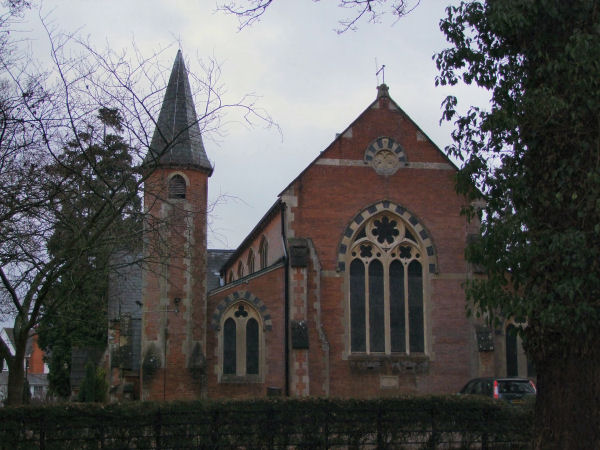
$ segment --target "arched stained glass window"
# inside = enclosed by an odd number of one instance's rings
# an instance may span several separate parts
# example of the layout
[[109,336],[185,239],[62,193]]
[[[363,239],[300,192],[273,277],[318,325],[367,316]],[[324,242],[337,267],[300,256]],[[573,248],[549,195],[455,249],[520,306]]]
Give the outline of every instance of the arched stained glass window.
[[390,330],[391,352],[406,352],[405,335],[406,326],[405,325],[405,319],[404,266],[399,260],[393,260],[390,265],[389,271],[390,289]]
[[413,237],[417,234],[399,217],[389,212],[383,212],[370,218],[356,231],[348,255],[348,275],[350,330],[350,350],[354,353],[376,353],[380,354],[401,353],[425,353],[425,347],[423,254],[420,243]]
[[259,329],[257,319],[251,318],[247,321],[246,328],[246,374],[258,374],[259,370]]
[[365,268],[363,262],[358,259],[354,259],[350,266],[350,295],[351,335],[351,351],[356,352],[362,352],[366,351],[366,329],[365,325],[366,321],[366,313],[364,296],[365,288]]
[[223,374],[236,374],[236,323],[232,318],[228,318],[224,323],[223,332]]
[[369,303],[369,315],[370,352],[385,352],[385,335],[384,302],[384,283],[383,266],[380,260],[372,260],[369,266],[369,275],[368,279],[369,287],[368,297]]
[[423,290],[422,267],[420,261],[414,259],[408,266],[408,289],[409,323],[409,330],[410,352],[424,352],[424,339],[423,316]]
[[245,302],[237,302],[226,311],[223,316],[222,339],[222,372],[224,376],[243,377],[260,375],[261,347],[262,331],[258,312],[249,304]]

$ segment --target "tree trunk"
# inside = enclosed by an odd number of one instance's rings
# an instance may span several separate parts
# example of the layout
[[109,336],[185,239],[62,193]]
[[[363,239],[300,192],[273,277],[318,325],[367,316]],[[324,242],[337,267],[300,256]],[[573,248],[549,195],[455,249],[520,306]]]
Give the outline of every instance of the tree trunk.
[[23,404],[23,391],[25,371],[24,370],[24,364],[27,336],[23,339],[15,334],[15,355],[8,367],[9,371],[8,376],[7,397],[5,401],[5,406],[11,406]]
[[588,351],[564,356],[556,356],[537,363],[538,374],[536,412],[535,449],[544,450],[573,450],[600,449],[600,350],[597,346]]

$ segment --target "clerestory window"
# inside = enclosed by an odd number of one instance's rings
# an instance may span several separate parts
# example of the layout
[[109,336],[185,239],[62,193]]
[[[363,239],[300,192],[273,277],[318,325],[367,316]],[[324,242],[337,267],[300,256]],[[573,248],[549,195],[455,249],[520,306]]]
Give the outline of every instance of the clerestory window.
[[256,310],[246,302],[238,302],[228,309],[223,316],[222,335],[222,373],[224,381],[238,377],[248,377],[248,381],[260,375],[262,328],[260,324],[260,318]]
[[252,249],[250,249],[248,255],[247,263],[248,269],[248,274],[250,274],[254,273],[255,269],[255,262],[254,253]]
[[424,314],[424,293],[425,287],[423,266],[424,262],[423,252],[415,236],[415,231],[399,217],[389,212],[384,212],[369,219],[355,234],[347,257],[350,319],[350,349],[352,353],[381,354],[401,353],[408,354],[425,352]]
[[259,250],[260,264],[260,268],[263,269],[267,267],[268,263],[268,243],[265,237],[263,237],[260,244]]

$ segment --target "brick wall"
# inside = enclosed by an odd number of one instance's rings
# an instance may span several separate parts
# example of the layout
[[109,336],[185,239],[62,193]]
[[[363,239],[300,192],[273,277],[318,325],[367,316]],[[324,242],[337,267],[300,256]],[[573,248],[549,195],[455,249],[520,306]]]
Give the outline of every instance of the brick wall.
[[[465,317],[465,298],[462,285],[471,272],[464,259],[464,248],[468,234],[476,230],[477,224],[468,225],[460,213],[464,201],[454,192],[455,167],[390,99],[384,96],[372,105],[297,178],[283,191],[285,237],[303,238],[309,254],[304,265],[287,269],[281,259],[286,254],[281,233],[281,212],[267,215],[238,250],[228,265],[235,275],[233,282],[212,291],[204,304],[205,280],[206,218],[197,212],[206,204],[206,173],[182,170],[189,183],[190,197],[175,205],[162,201],[169,171],[158,172],[152,179],[159,198],[146,198],[146,205],[156,217],[170,218],[170,225],[159,227],[166,235],[169,251],[168,266],[150,262],[144,279],[144,347],[160,354],[167,350],[166,374],[163,362],[151,379],[143,380],[143,398],[186,398],[205,395],[212,398],[265,396],[269,387],[285,393],[287,368],[290,394],[296,396],[370,397],[415,393],[454,393],[471,377],[494,370],[496,355],[480,355],[475,344],[473,324]],[[426,285],[424,302],[426,355],[361,358],[349,353],[346,269],[339,266],[343,237],[352,221],[362,210],[383,201],[400,205],[426,235],[432,254],[424,267]],[[258,377],[223,377],[221,371],[222,342],[221,331],[224,313],[238,301],[244,301],[260,312],[262,331],[261,369]],[[379,137],[390,137],[402,148],[402,162],[393,174],[380,175],[365,158],[366,149]],[[286,285],[289,297],[289,321],[303,321],[308,328],[308,348],[293,348],[290,341],[286,342]],[[199,345],[206,363],[200,378],[188,369],[191,351]],[[263,235],[269,240],[269,267],[260,271],[259,246]],[[147,250],[150,256],[160,256],[160,239],[155,239]],[[249,274],[247,264],[250,248],[255,254],[255,273]],[[240,260],[244,266],[244,276],[238,280],[237,269]],[[176,309],[174,298],[183,299]],[[286,369],[286,346],[290,363]]]
[[[207,387],[209,398],[238,398],[258,396],[265,396],[268,388],[280,389],[283,394],[285,390],[285,341],[284,318],[285,308],[283,294],[285,290],[285,268],[281,263],[252,276],[248,276],[229,285],[211,292],[208,299],[208,313],[210,321],[207,343]],[[264,344],[262,356],[261,378],[260,382],[240,383],[219,381],[220,370],[219,357],[222,350],[220,340],[220,330],[216,330],[215,326],[222,326],[221,321],[213,318],[239,300],[243,300],[253,306],[255,299],[258,305],[254,308],[260,311],[263,329]]]
[[[145,375],[142,367],[142,399],[148,400],[161,399],[184,399],[197,398],[203,396],[203,381],[195,375],[190,366],[193,352],[198,347],[202,358],[205,353],[206,291],[206,231],[207,173],[203,171],[159,169],[150,178],[146,184],[145,207],[150,217],[146,225],[148,233],[145,248],[146,267],[142,284],[144,308],[143,318],[142,365],[148,356],[149,348],[153,346],[155,355],[161,360],[154,376]],[[168,180],[175,173],[182,175],[187,181],[186,199],[166,199]]]
[[[470,376],[476,375],[478,364],[473,358],[472,326],[465,316],[465,297],[461,285],[467,276],[467,266],[463,256],[468,228],[460,212],[463,200],[454,193],[454,168],[445,157],[423,134],[408,117],[386,98],[382,98],[353,123],[282,195],[290,205],[289,236],[311,238],[322,275],[309,271],[307,283],[320,286],[311,299],[312,304],[319,302],[320,320],[328,343],[329,395],[345,397],[367,397],[410,392],[452,392],[458,390]],[[345,322],[346,300],[345,273],[336,271],[340,240],[349,223],[361,210],[382,200],[388,200],[406,208],[426,229],[434,244],[437,261],[437,273],[429,274],[429,297],[426,301],[426,337],[429,368],[423,373],[415,373],[408,369],[400,371],[387,366],[355,368],[348,360],[347,333]],[[383,136],[390,137],[400,144],[404,150],[407,164],[401,166],[394,175],[382,176],[363,161],[365,150],[376,139]],[[319,337],[317,320],[309,319],[311,326],[310,352],[318,369],[311,373],[311,395],[324,395],[322,378],[323,342]],[[306,311],[316,315],[316,309],[309,306]]]
[[38,338],[37,333],[31,337],[32,343],[31,354],[29,358],[29,363],[28,374],[41,374],[45,373],[44,366],[44,353],[38,345]]

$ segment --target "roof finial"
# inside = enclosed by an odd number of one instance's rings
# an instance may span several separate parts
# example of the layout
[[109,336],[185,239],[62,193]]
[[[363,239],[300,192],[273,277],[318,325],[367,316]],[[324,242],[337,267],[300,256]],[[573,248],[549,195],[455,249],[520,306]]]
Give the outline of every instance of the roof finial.
[[382,74],[382,84],[385,84],[385,65],[382,65],[380,69],[376,72],[376,76],[378,77],[381,72]]
[[377,87],[378,91],[377,95],[377,99],[384,97],[389,97],[389,89],[387,85],[386,84],[382,84]]

